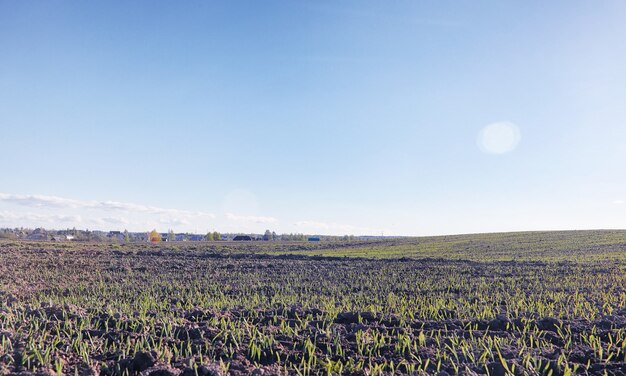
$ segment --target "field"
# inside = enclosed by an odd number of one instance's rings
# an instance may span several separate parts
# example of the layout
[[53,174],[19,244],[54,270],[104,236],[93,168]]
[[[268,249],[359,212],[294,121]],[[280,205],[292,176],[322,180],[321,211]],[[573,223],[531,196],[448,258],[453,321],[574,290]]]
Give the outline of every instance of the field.
[[493,234],[328,243],[232,242],[140,244],[91,244],[0,242],[0,374],[139,375],[211,375],[332,374],[355,375],[398,374],[465,374],[514,375],[626,374],[626,230]]

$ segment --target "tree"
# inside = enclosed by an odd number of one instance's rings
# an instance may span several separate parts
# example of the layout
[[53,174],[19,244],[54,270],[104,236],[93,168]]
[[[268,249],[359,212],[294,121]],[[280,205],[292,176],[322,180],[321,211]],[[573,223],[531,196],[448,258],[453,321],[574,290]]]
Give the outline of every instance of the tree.
[[156,229],[153,229],[149,234],[149,241],[153,243],[157,243],[161,241],[161,237],[160,233],[157,232]]
[[168,232],[168,241],[175,241],[176,239],[173,229],[172,231],[171,228]]
[[221,234],[219,232],[215,231],[213,233],[213,240],[216,241],[221,240]]
[[272,239],[271,238],[272,234],[271,234],[270,230],[266,230],[264,234],[263,239],[264,241],[268,241]]
[[214,233],[210,232],[208,232],[205,237],[207,241],[213,241],[214,239]]
[[124,233],[124,240],[125,242],[129,242],[130,240],[129,233],[125,228]]

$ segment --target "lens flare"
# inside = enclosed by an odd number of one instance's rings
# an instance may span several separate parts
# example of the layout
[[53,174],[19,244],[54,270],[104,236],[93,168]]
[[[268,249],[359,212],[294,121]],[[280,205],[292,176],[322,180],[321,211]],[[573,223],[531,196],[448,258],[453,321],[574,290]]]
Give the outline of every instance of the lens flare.
[[497,122],[485,126],[479,133],[477,142],[479,147],[483,152],[491,154],[502,154],[513,151],[519,144],[521,137],[519,129],[514,123],[508,122]]

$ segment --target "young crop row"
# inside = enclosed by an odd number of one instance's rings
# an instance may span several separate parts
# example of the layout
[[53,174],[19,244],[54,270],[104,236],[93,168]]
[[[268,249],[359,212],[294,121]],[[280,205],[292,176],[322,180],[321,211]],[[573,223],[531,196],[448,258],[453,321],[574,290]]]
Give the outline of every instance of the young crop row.
[[135,375],[160,364],[173,374],[185,372],[189,375],[214,373],[247,374],[257,370],[272,374],[418,374],[425,373],[552,374],[595,373],[622,367],[626,361],[626,270],[617,262],[592,263],[500,262],[483,263],[439,260],[384,260],[266,257],[215,257],[199,252],[179,252],[165,256],[149,253],[94,250],[24,249],[4,247],[0,255],[0,372],[39,371],[61,374],[90,374]]

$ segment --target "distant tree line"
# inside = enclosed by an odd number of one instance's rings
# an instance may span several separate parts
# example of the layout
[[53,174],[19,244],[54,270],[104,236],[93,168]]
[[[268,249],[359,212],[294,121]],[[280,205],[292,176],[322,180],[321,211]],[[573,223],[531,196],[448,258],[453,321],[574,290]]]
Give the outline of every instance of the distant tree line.
[[[243,233],[231,233],[223,234],[217,231],[210,231],[203,235],[184,233],[176,233],[170,228],[167,233],[161,233],[154,229],[148,232],[110,231],[88,230],[90,229],[79,230],[75,228],[62,230],[48,230],[41,228],[33,229],[20,227],[22,228],[0,228],[0,240],[63,240],[79,242],[107,242],[118,243],[141,242],[151,242],[156,243],[164,241],[196,241],[200,240],[211,241],[231,240],[237,235]],[[324,235],[313,235],[301,233],[287,233],[279,234],[268,229],[262,234],[248,234],[253,240],[299,242],[304,242],[313,239],[324,241],[352,241],[358,239],[353,235],[336,236]],[[40,234],[33,238],[32,234]]]

